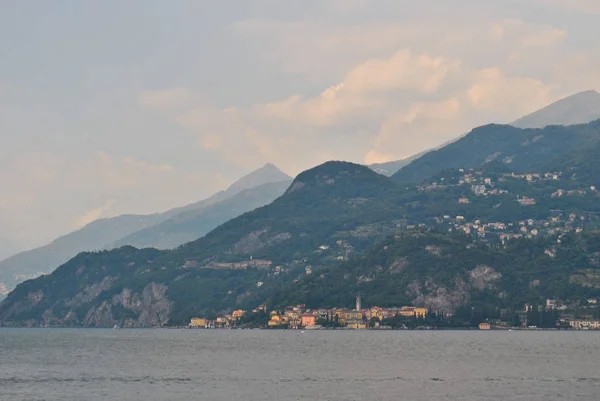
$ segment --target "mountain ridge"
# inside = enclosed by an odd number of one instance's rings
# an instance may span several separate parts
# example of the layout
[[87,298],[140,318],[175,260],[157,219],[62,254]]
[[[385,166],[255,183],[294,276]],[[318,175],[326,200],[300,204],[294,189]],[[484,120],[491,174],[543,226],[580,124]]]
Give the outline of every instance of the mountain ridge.
[[[99,219],[75,231],[62,236],[54,240],[47,245],[18,253],[0,262],[0,282],[10,289],[16,283],[32,276],[49,273],[53,269],[69,260],[73,255],[83,251],[90,251],[103,249],[120,240],[141,231],[174,218],[180,214],[213,206],[253,187],[268,183],[273,179],[291,180],[292,179],[272,164],[268,164],[240,178],[224,191],[220,191],[208,198],[188,205],[171,209],[164,212],[147,215],[136,215],[128,214],[105,219]],[[274,195],[270,191],[265,198],[265,202],[271,201]],[[255,202],[251,206],[256,205],[260,200],[255,197]],[[181,245],[182,243],[170,243],[170,245]],[[185,243],[190,238],[184,237]],[[235,216],[225,215],[225,218]]]
[[475,128],[466,135],[444,147],[427,153],[401,169],[391,177],[397,181],[417,183],[422,181],[445,169],[454,168],[476,168],[495,160],[499,160],[509,165],[511,169],[517,172],[523,172],[543,169],[555,159],[570,152],[584,149],[595,145],[600,142],[600,119],[589,123],[567,126],[548,126],[544,128],[528,129],[517,128],[510,125],[490,124]]
[[520,128],[543,128],[550,125],[570,125],[583,124],[600,119],[600,93],[594,90],[589,90],[580,92],[559,100],[543,108],[516,120],[511,125]]

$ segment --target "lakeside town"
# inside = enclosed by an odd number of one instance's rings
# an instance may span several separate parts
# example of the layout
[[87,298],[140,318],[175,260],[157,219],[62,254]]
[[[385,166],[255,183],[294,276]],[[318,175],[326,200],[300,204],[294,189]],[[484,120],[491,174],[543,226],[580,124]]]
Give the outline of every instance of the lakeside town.
[[[536,188],[544,198],[544,202],[557,201],[563,198],[578,197],[590,197],[597,198],[600,194],[594,185],[587,186],[575,185],[569,181],[568,173],[562,171],[524,174],[508,173],[492,173],[471,169],[458,169],[458,170],[427,184],[419,186],[419,190],[424,192],[437,191],[459,187],[465,188],[463,194],[456,200],[456,204],[466,206],[478,200],[498,201],[510,199],[526,210],[542,201],[535,197],[522,195],[510,188],[520,188],[524,185]],[[473,235],[485,241],[489,237],[498,239],[503,243],[508,240],[518,238],[533,238],[539,236],[562,234],[573,232],[581,232],[587,227],[596,226],[600,218],[597,213],[588,211],[577,214],[558,208],[551,210],[551,216],[540,218],[534,218],[536,208],[532,208],[532,217],[513,221],[502,221],[484,220],[483,217],[469,219],[462,215],[453,215],[445,214],[434,219],[433,226],[464,232],[468,235]],[[424,227],[429,224],[410,225],[406,228]],[[560,188],[562,182],[566,188]],[[492,205],[496,208],[500,203]]]
[[190,320],[188,328],[215,329],[244,328],[284,329],[302,329],[306,330],[325,329],[349,329],[356,330],[375,329],[379,330],[404,329],[433,329],[446,328],[450,329],[471,328],[482,330],[502,329],[506,330],[513,329],[529,330],[544,329],[600,330],[600,311],[597,299],[589,299],[584,307],[573,308],[551,299],[546,300],[546,304],[537,306],[525,303],[524,309],[509,316],[507,311],[501,310],[499,319],[486,319],[469,325],[452,323],[453,313],[433,310],[424,307],[406,306],[386,308],[376,307],[362,308],[360,295],[357,295],[355,308],[309,309],[305,305],[287,306],[284,311],[270,310],[263,304],[250,311],[236,310],[230,314],[218,316],[214,319],[195,317]]

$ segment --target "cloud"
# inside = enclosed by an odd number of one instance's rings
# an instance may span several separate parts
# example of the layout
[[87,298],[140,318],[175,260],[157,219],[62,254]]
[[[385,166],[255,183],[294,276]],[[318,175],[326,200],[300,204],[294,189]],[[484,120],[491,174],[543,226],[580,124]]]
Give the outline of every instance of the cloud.
[[75,227],[80,228],[102,217],[104,213],[108,211],[118,202],[114,199],[108,199],[104,204],[99,207],[94,209],[87,212],[83,215],[77,218],[75,222]]
[[468,82],[460,91],[442,100],[417,103],[407,110],[392,114],[384,121],[378,134],[374,139],[372,148],[365,157],[365,163],[383,162],[408,157],[425,149],[433,148],[462,134],[477,126],[493,122],[500,123],[509,123],[517,117],[527,114],[544,106],[554,100],[554,87],[532,78],[507,76],[500,68],[488,68],[477,71],[467,72]]
[[197,171],[181,169],[171,164],[141,160],[132,156],[120,157],[104,151],[96,151],[91,153],[81,153],[62,158],[50,153],[33,152],[5,155],[0,160],[0,185],[11,190],[0,193],[0,227],[16,239],[28,246],[43,245],[52,239],[73,229],[81,227],[96,219],[127,213],[154,213],[200,200],[230,184],[232,179],[221,173],[217,174],[208,168]]
[[381,58],[368,60],[358,65],[347,74],[343,81],[326,89],[317,97],[305,99],[297,95],[279,102],[268,103],[262,108],[266,116],[279,118],[315,126],[330,126],[357,115],[363,116],[371,112],[377,112],[389,106],[393,100],[386,95],[401,92],[412,92],[430,94],[440,89],[447,77],[460,71],[460,63],[440,57],[433,58],[426,54],[415,54],[406,48],[385,59]]
[[426,54],[413,54],[409,49],[404,49],[397,52],[389,59],[371,59],[357,66],[347,75],[343,85],[351,92],[364,93],[380,91],[381,92],[399,90],[412,90],[427,93],[436,92],[444,82],[447,75],[460,69],[459,63],[447,60],[443,57],[433,58]]
[[193,99],[193,91],[187,88],[181,87],[174,88],[163,90],[151,90],[145,91],[139,94],[137,99],[138,103],[141,107],[153,110],[167,110],[176,109],[190,104]]

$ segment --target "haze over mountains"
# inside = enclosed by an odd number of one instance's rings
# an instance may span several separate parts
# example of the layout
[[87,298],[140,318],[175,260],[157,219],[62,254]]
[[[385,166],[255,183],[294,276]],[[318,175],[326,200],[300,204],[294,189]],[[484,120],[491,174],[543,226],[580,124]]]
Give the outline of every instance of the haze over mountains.
[[[85,250],[110,249],[117,246],[128,245],[166,249],[178,246],[200,237],[218,225],[239,214],[267,204],[283,193],[291,178],[268,162],[266,165],[242,178],[227,189],[201,201],[161,213],[142,216],[129,215],[96,221],[78,231],[59,238],[46,246],[20,253],[0,262],[0,282],[10,283],[9,287],[26,277],[48,272],[77,253]],[[402,181],[418,182],[444,168],[463,167],[475,167],[493,159],[511,160],[510,168],[518,168],[520,161],[538,160],[530,154],[530,149],[563,153],[584,146],[579,140],[581,136],[563,146],[551,141],[551,147],[525,146],[518,136],[506,137],[511,130],[508,126],[494,125],[475,129],[467,140],[466,135],[432,150],[425,151],[406,159],[368,166],[375,171]],[[516,125],[543,127],[558,122],[587,122],[600,115],[600,94],[594,91],[586,91],[563,99],[515,122]],[[541,145],[549,139],[529,133],[530,141],[540,141]],[[10,246],[5,255],[12,254]],[[15,281],[17,275],[22,277]]]
[[132,244],[151,247],[168,248],[177,246],[201,236],[211,229],[237,215],[267,203],[283,193],[292,179],[272,164],[266,165],[242,178],[223,191],[217,193],[209,198],[192,204],[151,215],[125,215],[95,221],[76,231],[61,237],[45,246],[19,253],[0,262],[0,283],[4,283],[9,288],[29,277],[50,272],[79,252],[111,248],[117,245],[129,244],[129,240],[119,241],[129,236]]
[[[78,304],[89,316],[83,319],[80,310],[74,324],[103,325],[116,319],[111,307],[131,309],[131,305],[106,298],[107,294],[116,297],[118,291],[130,291],[128,283],[137,282],[136,286],[144,290],[136,296],[144,298],[147,291],[161,295],[156,297],[168,301],[158,321],[144,321],[142,310],[134,310],[138,320],[131,325],[164,324],[168,321],[183,322],[193,310],[216,310],[263,301],[276,283],[270,278],[271,266],[281,265],[280,278],[290,279],[313,266],[327,266],[363,253],[377,241],[408,223],[413,225],[439,218],[439,210],[469,218],[503,218],[514,223],[525,216],[518,203],[518,196],[540,197],[551,202],[535,208],[537,216],[548,218],[552,209],[568,207],[577,212],[595,210],[595,200],[586,198],[572,204],[550,199],[554,192],[573,185],[576,191],[586,191],[596,175],[593,150],[600,146],[600,120],[586,124],[529,129],[493,124],[477,128],[452,143],[405,160],[368,167],[388,176],[397,165],[402,167],[389,179],[362,166],[341,162],[327,163],[299,174],[290,186],[291,179],[272,165],[268,164],[208,199],[160,214],[145,216],[124,216],[97,221],[44,247],[17,255],[0,263],[0,280],[15,284],[14,276],[48,272],[82,250],[95,250],[126,245],[145,247],[171,248],[190,242],[171,253],[152,250],[138,251],[128,247],[98,254],[86,254],[66,264],[49,277],[35,280],[6,303],[14,307],[39,310],[39,306],[22,303],[18,297],[29,297],[40,284],[62,285],[55,280],[59,275],[75,286],[65,294],[57,289],[52,291],[53,302],[65,303],[64,296],[83,297],[88,301]],[[495,206],[482,198],[466,199],[469,186],[453,186],[438,193],[423,193],[418,184],[424,181],[437,188],[439,174],[454,169],[484,169],[477,174],[488,172],[542,173],[558,169],[573,175],[574,182],[561,181],[538,188],[521,189],[517,198],[505,197]],[[97,277],[75,285],[79,274],[73,271],[76,265],[89,266]],[[190,294],[189,281],[179,281],[191,267],[197,287],[191,299],[176,294]],[[54,323],[65,324],[63,309],[52,308]],[[581,96],[576,95],[559,102],[565,111],[572,102],[581,102]],[[538,113],[536,118],[539,123],[543,116],[554,117],[553,106],[549,106],[544,113]],[[335,252],[314,252],[321,246],[328,249],[336,242]],[[259,291],[251,291],[251,282],[264,283]],[[121,270],[132,263],[137,266],[126,274]],[[455,202],[458,198],[469,200],[469,206]],[[156,306],[151,299],[145,302],[150,309]],[[112,274],[96,271],[110,267]],[[596,98],[588,92],[583,97]],[[243,295],[242,288],[253,296]],[[142,279],[139,274],[152,273]],[[516,191],[512,186],[504,191]]]
[[[289,302],[309,301],[312,307],[332,306],[336,303],[346,304],[359,290],[367,300],[385,305],[403,302],[452,311],[467,302],[478,302],[498,308],[519,308],[525,303],[558,296],[575,301],[600,295],[597,283],[597,235],[578,234],[581,227],[600,228],[598,193],[566,172],[552,173],[537,172],[535,180],[497,169],[507,165],[496,160],[475,171],[444,170],[420,185],[402,184],[360,165],[343,162],[328,162],[299,174],[283,195],[268,205],[229,220],[201,238],[171,251],[125,247],[97,253],[81,253],[49,275],[20,284],[0,305],[0,321],[6,325],[111,327],[116,324],[128,327],[145,327],[186,324],[190,317],[240,308],[249,309],[266,302],[271,307],[281,308]],[[548,233],[538,239],[534,236],[507,249],[502,246],[502,235],[524,237],[520,222],[529,219]],[[467,239],[463,235],[483,223],[513,228],[517,232],[491,234],[484,244],[475,232]],[[600,141],[600,125],[593,123],[585,130],[583,126],[563,127],[565,136],[571,130],[593,132]],[[539,166],[546,165],[554,172],[551,153],[535,153]],[[554,218],[565,219],[561,226],[561,241],[557,241],[555,227],[544,229]],[[530,131],[511,127],[511,135],[527,135]],[[511,252],[523,256],[517,262]],[[395,232],[397,239],[384,239]],[[521,199],[538,201],[522,204]]]
[[456,141],[438,150],[432,151],[399,170],[393,177],[396,181],[417,183],[432,176],[445,169],[458,168],[477,168],[496,160],[506,164],[508,168],[516,172],[535,171],[544,171],[550,162],[559,157],[573,151],[583,150],[596,145],[600,139],[598,132],[600,125],[600,120],[587,124],[568,126],[548,126],[542,129],[530,129],[524,130],[508,125],[499,125],[493,124],[476,128],[467,135]]
[[542,109],[521,118],[512,123],[513,126],[521,128],[542,128],[548,125],[568,125],[581,124],[600,119],[600,93],[594,90],[581,92],[560,100]]
[[10,256],[19,251],[19,246],[13,241],[7,238],[3,237],[0,236],[0,260]]

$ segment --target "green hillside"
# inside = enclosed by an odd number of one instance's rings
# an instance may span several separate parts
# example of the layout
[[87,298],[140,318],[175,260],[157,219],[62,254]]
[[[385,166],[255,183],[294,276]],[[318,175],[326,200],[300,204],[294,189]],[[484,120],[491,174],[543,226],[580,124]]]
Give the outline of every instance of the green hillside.
[[[402,185],[363,166],[342,162],[329,162],[300,174],[283,195],[268,205],[244,214],[219,226],[203,237],[171,251],[139,250],[129,247],[108,251],[78,255],[50,275],[20,284],[0,306],[0,322],[5,325],[36,325],[109,327],[115,324],[136,327],[185,324],[191,317],[240,308],[250,309],[270,299],[271,304],[301,301],[326,305],[352,298],[355,290],[365,291],[366,301],[381,305],[411,301],[405,289],[394,289],[414,282],[418,271],[431,276],[434,289],[446,284],[447,301],[437,300],[437,304],[453,308],[468,300],[482,300],[467,287],[459,298],[452,297],[455,279],[474,269],[471,263],[461,264],[465,260],[478,260],[513,280],[530,280],[506,269],[517,250],[526,254],[535,248],[536,258],[518,261],[531,265],[532,272],[537,272],[539,248],[557,255],[548,240],[579,231],[592,232],[597,229],[600,212],[599,195],[586,184],[562,172],[525,175],[509,172],[504,163],[488,163],[485,169],[445,170],[421,185]],[[410,255],[410,275],[393,277],[378,273],[379,248],[372,249],[364,264],[348,261],[361,256],[375,244],[395,233],[425,231],[424,238],[434,242],[425,245],[440,246],[447,259],[433,259],[437,251],[434,247],[424,253],[418,249],[421,240],[401,235],[395,256]],[[511,296],[505,295],[506,305],[518,304],[532,295],[519,285]],[[345,283],[338,276],[349,267],[356,270],[358,287]],[[572,270],[559,271],[563,263],[551,264],[543,258],[544,263],[557,271],[556,284],[570,275]],[[593,265],[581,264],[578,280],[591,280]],[[506,252],[502,247],[507,239],[523,241],[523,247]],[[541,295],[570,296],[552,283]],[[322,274],[331,278],[323,288],[315,279]],[[586,239],[585,254],[595,252]],[[401,260],[393,269],[402,269],[406,262]],[[495,295],[488,301],[496,304],[500,295]],[[448,253],[456,245],[465,250]],[[424,280],[422,297],[428,297]],[[382,261],[381,266],[389,268],[389,260]]]
[[600,120],[587,124],[568,126],[551,126],[541,129],[521,129],[506,125],[488,125],[476,128],[467,135],[456,141],[440,149],[429,152],[399,170],[393,177],[396,181],[418,183],[423,181],[446,169],[471,168],[479,168],[492,161],[499,161],[508,165],[511,170],[517,172],[535,172],[546,171],[556,159],[571,152],[588,149],[600,143]]
[[276,292],[271,299],[271,304],[279,306],[305,304],[311,308],[351,307],[358,292],[365,306],[391,307],[401,305],[419,305],[442,310],[454,310],[466,304],[520,310],[524,303],[543,303],[548,298],[577,302],[600,296],[600,286],[579,282],[576,278],[585,274],[593,276],[600,274],[598,259],[600,252],[600,233],[595,233],[510,241],[506,246],[485,244],[465,235],[414,231],[399,234],[376,245],[360,258],[323,269],[317,274],[308,275]]

